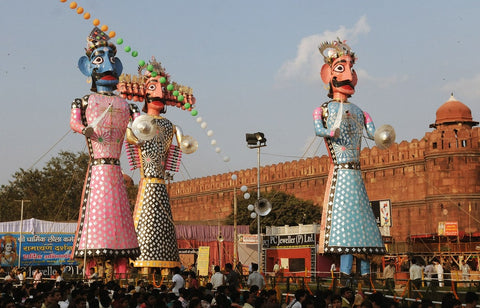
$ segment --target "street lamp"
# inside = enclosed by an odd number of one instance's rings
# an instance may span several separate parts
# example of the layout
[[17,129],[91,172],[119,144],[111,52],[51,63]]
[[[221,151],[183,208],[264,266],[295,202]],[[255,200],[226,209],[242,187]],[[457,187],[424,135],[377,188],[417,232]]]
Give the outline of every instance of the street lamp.
[[[258,132],[256,133],[247,133],[246,138],[247,146],[251,149],[257,148],[257,167],[258,165],[257,172],[257,204],[260,204],[260,148],[266,146],[266,139],[263,133]],[[258,250],[258,258],[259,272],[262,272],[263,268],[263,265],[261,261],[261,250],[262,248],[261,237],[260,216],[257,212],[257,228]]]
[[25,200],[21,199],[23,200],[14,200],[17,202],[21,202],[21,211],[20,230],[19,245],[18,264],[18,268],[20,268],[21,263],[20,265],[22,254],[22,245],[23,239],[22,241],[23,233],[23,216],[24,202],[31,202],[31,200]]

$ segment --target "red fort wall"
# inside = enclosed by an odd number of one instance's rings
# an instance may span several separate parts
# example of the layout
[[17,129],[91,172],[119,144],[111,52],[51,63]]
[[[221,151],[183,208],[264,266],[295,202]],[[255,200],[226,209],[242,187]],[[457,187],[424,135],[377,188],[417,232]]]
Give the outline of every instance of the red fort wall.
[[[388,150],[381,150],[376,147],[363,149],[360,154],[364,180],[370,200],[390,199],[392,203],[392,212],[393,226],[390,233],[396,241],[404,242],[412,234],[437,233],[438,221],[458,221],[460,231],[480,232],[480,220],[466,217],[480,217],[480,128],[459,125],[439,126],[432,132],[427,132],[421,140],[404,141],[393,145]],[[216,224],[226,218],[232,211],[233,194],[234,186],[238,188],[243,185],[247,185],[250,192],[256,191],[257,179],[257,168],[237,171],[238,180],[234,182],[231,178],[232,172],[168,184],[174,220],[180,223],[195,223],[199,222]],[[319,206],[322,206],[330,163],[328,156],[322,156],[261,167],[261,191],[278,190],[293,194],[299,198],[312,201]]]

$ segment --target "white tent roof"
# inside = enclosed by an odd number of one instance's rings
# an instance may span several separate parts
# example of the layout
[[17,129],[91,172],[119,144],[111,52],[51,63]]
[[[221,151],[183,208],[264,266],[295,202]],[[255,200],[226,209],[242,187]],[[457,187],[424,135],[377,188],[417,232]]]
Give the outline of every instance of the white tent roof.
[[[76,230],[77,222],[57,222],[40,220],[32,218],[27,220],[23,220],[23,227],[22,232],[25,233],[37,234],[48,233],[60,233],[75,234]],[[21,221],[11,221],[9,222],[4,222],[0,223],[0,233],[20,233],[21,225]]]

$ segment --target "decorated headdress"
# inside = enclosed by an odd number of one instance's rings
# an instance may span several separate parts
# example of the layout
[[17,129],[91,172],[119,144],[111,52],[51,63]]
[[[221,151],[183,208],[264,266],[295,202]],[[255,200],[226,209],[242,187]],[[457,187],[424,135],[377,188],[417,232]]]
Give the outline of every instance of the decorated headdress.
[[116,53],[116,47],[113,43],[109,42],[110,37],[103,31],[97,27],[95,27],[87,38],[87,43],[86,54],[89,58],[90,56],[94,50],[100,47],[110,47],[113,51],[115,55]]
[[342,41],[337,37],[337,41],[327,42],[323,42],[319,47],[319,52],[323,55],[325,63],[330,65],[336,59],[342,56],[346,55],[350,55],[355,62],[355,55],[349,46],[345,42],[347,41]]
[[[192,88],[177,83],[169,80],[170,76],[162,65],[153,56],[147,65],[147,63],[141,63],[138,67],[138,77],[122,74],[119,79],[118,87],[120,90],[122,97],[142,102],[145,98],[143,96],[145,93],[143,86],[148,80],[150,78],[160,76],[159,80],[167,91],[165,98],[164,97],[166,105],[174,106],[182,109],[191,111],[194,109],[195,99]],[[138,91],[134,90],[137,88],[142,89]],[[145,107],[144,110],[146,112]]]
[[1,242],[2,249],[4,249],[6,244],[9,243],[11,243],[14,249],[16,249],[16,238],[11,235],[5,235],[2,240]]

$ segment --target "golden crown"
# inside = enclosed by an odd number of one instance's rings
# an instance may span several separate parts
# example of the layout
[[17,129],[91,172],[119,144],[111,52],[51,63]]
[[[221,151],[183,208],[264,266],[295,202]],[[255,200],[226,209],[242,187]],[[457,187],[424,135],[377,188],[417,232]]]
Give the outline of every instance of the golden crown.
[[337,41],[327,42],[323,42],[319,47],[319,52],[323,55],[325,63],[330,64],[334,61],[333,60],[345,55],[350,55],[355,62],[355,54],[345,42],[347,41],[342,41],[337,37]]
[[113,51],[115,55],[116,53],[116,47],[113,43],[109,42],[110,37],[104,32],[97,27],[93,27],[95,28],[92,30],[87,38],[87,47],[85,50],[88,57],[92,54],[93,50],[94,50],[100,47],[110,47]]

